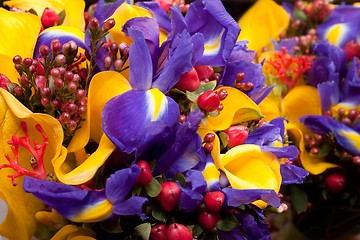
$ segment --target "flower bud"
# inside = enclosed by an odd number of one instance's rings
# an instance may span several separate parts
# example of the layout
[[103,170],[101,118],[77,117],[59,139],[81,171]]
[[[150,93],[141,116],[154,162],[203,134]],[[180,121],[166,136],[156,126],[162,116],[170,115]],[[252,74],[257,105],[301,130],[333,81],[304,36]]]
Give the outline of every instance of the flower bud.
[[99,22],[97,18],[93,17],[92,17],[89,22],[90,29],[95,30],[99,27]]
[[199,96],[197,102],[199,107],[203,110],[210,112],[217,110],[220,104],[220,100],[218,95],[215,91],[211,90],[203,93]]
[[47,7],[48,8],[45,8],[41,17],[41,21],[42,25],[44,28],[48,28],[57,25],[59,22],[59,17],[57,13],[54,10]]
[[112,18],[109,19],[105,22],[103,23],[102,28],[103,31],[106,32],[108,31],[115,26],[115,20]]
[[228,134],[227,135],[228,146],[231,148],[243,144],[248,137],[248,129],[246,126],[240,125],[236,125],[238,126],[232,126],[225,130],[224,133]]

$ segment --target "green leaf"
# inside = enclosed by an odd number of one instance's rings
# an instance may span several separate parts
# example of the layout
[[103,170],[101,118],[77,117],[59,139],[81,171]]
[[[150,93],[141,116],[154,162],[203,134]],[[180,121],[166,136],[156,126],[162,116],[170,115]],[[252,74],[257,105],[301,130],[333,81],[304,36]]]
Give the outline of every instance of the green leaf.
[[[38,16],[37,12],[32,8],[28,10],[28,12],[37,16]],[[40,17],[41,17],[41,16],[40,15]]]
[[153,177],[151,183],[145,186],[145,190],[148,195],[148,196],[153,197],[154,197],[158,196],[161,190],[161,186],[159,182]]
[[203,229],[202,227],[198,225],[194,225],[192,229],[192,232],[194,236],[199,236],[203,233]]
[[219,135],[219,137],[224,147],[226,147],[228,144],[228,139],[227,141],[228,137],[227,134],[223,132],[220,132]]
[[173,181],[174,181],[176,182],[177,180],[182,187],[185,187],[186,183],[186,180],[183,174],[179,173],[178,174],[174,176]]
[[135,229],[140,236],[143,240],[148,240],[150,236],[151,228],[151,224],[149,223],[144,223],[142,224],[141,224],[135,227]]
[[190,110],[192,112],[199,108],[197,104],[192,104]]
[[116,219],[118,220],[112,221],[105,221],[100,223],[101,228],[107,232],[112,233],[119,233],[123,232],[123,230],[120,225],[120,218]]
[[297,213],[301,213],[306,211],[307,210],[308,200],[306,192],[301,189],[297,186],[295,185],[291,185],[290,188],[291,194],[291,198],[293,202],[293,206]]
[[140,185],[135,185],[132,190],[132,196],[139,196],[141,194],[142,186]]
[[63,10],[58,14],[59,18],[59,21],[57,25],[62,25],[63,21],[64,22],[66,15],[65,10]]
[[186,91],[186,95],[189,100],[193,102],[197,102],[197,100],[200,94],[196,94],[198,93]]
[[300,21],[305,22],[307,21],[307,16],[302,10],[295,8],[294,7],[294,11],[293,11],[295,19],[299,19]]
[[221,218],[217,223],[217,229],[224,231],[230,231],[237,227],[239,224],[239,222],[234,215],[230,214],[228,214],[224,216],[226,217]]
[[166,212],[159,206],[154,206],[152,210],[152,215],[156,220],[166,223],[169,217],[167,213],[168,212]]
[[212,117],[216,117],[221,113],[217,110],[214,111],[210,112],[207,113]]
[[214,81],[209,81],[211,82],[201,84],[199,88],[195,91],[193,93],[200,95],[205,92],[207,91],[214,90],[216,86],[217,82],[216,80],[212,80]]

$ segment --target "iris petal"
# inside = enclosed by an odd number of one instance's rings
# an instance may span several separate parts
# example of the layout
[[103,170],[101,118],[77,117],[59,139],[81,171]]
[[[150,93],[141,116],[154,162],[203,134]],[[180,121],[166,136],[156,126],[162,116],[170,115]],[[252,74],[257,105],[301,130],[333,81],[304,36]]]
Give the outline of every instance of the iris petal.
[[120,203],[114,205],[113,210],[115,214],[120,215],[138,215],[143,219],[147,218],[145,217],[147,216],[143,213],[142,212],[142,207],[144,203],[148,201],[148,199],[144,197],[134,196]]
[[84,190],[65,184],[32,178],[27,176],[24,181],[23,187],[25,191],[33,194],[49,206],[57,210],[60,214],[73,221],[80,222],[92,222],[104,220],[112,214],[112,204],[106,199],[104,191]]
[[102,114],[103,118],[103,127],[104,131],[113,143],[122,150],[131,153],[139,148],[144,135],[144,130],[151,121],[162,121],[165,125],[171,126],[175,124],[179,117],[178,105],[175,101],[162,94],[157,88],[146,91],[137,91],[131,90],[110,100],[105,106]]
[[43,45],[50,47],[52,39],[58,38],[60,40],[61,44],[63,44],[71,40],[73,40],[80,48],[85,49],[84,37],[84,33],[80,30],[76,28],[65,26],[56,26],[47,29],[42,32],[38,37],[38,38],[34,51],[34,56],[35,58],[39,57],[40,58],[41,56],[39,52],[40,47]]
[[198,62],[199,65],[207,65],[218,66],[223,65],[230,55],[240,31],[239,27],[231,16],[226,11],[220,0],[215,0],[211,1],[196,1],[190,5],[190,7],[186,15],[185,19],[189,29],[189,33],[192,35],[196,33],[200,33],[204,35],[205,41],[205,49],[203,57]]
[[129,34],[135,43],[130,46],[130,50],[129,61],[131,62],[130,69],[130,84],[134,90],[142,90],[144,91],[150,89],[152,83],[153,69],[152,61],[150,53],[146,42],[143,34],[138,30],[131,28],[127,30]]
[[280,200],[277,193],[273,190],[251,189],[246,190],[242,190],[231,188],[224,188],[223,191],[225,193],[226,197],[226,202],[228,205],[233,207],[237,207],[244,204],[249,204],[257,200],[262,200],[275,207],[278,207],[280,204]]
[[309,174],[307,171],[302,168],[298,167],[294,165],[288,164],[281,164],[280,167],[280,169],[282,177],[282,184],[299,184],[303,183],[303,182]]

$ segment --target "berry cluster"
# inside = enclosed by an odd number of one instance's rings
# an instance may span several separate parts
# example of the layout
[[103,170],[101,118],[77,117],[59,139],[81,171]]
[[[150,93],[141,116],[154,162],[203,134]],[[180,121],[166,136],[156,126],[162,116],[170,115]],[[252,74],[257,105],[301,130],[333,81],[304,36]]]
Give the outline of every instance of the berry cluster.
[[82,63],[86,61],[85,55],[78,52],[78,45],[73,41],[61,44],[59,39],[52,39],[50,46],[42,45],[39,49],[41,57],[36,59],[28,58],[23,59],[18,55],[13,58],[15,68],[18,72],[20,76],[19,81],[19,85],[13,83],[10,92],[29,108],[34,112],[42,112],[47,113],[58,119],[62,125],[64,130],[65,136],[64,142],[67,143],[72,135],[86,115],[87,108],[86,85],[87,79],[86,74],[87,70],[84,68]]

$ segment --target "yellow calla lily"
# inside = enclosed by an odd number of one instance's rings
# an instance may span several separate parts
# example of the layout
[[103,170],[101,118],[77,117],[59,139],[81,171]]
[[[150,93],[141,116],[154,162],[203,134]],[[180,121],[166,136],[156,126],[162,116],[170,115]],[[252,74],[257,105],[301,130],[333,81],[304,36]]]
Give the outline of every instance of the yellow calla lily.
[[85,21],[83,15],[84,10],[85,6],[85,0],[49,0],[43,1],[21,0],[11,0],[9,1],[5,1],[4,4],[10,7],[15,7],[20,9],[27,10],[34,9],[40,18],[43,12],[46,7],[50,8],[58,14],[64,10],[65,12],[65,18],[61,26],[71,26],[79,29],[84,31],[85,25]]
[[311,132],[301,123],[300,123],[298,119],[303,116],[310,115],[321,115],[321,106],[320,97],[316,88],[311,86],[298,86],[291,90],[285,97],[282,102],[282,107],[281,105],[282,112],[289,121],[289,123],[285,125],[288,133],[293,141],[300,151],[300,157],[302,164],[306,170],[313,174],[320,174],[329,168],[336,167],[337,165],[326,162],[324,158],[315,157],[309,154],[305,148],[304,140],[303,135]]
[[76,132],[67,149],[63,149],[64,152],[72,152],[76,153],[81,152],[89,141],[91,139],[99,143],[98,149],[87,158],[82,159],[82,162],[79,162],[77,166],[70,157],[66,158],[63,154],[60,158],[54,159],[53,163],[56,175],[60,181],[66,184],[75,185],[84,183],[91,179],[94,175],[99,167],[102,166],[107,158],[116,148],[106,136],[103,132],[101,125],[102,125],[101,112],[108,100],[131,89],[131,87],[127,79],[125,78],[119,73],[112,71],[104,71],[95,75],[90,83],[88,95],[87,114],[86,120],[81,124],[81,128]]
[[286,11],[279,5],[275,1],[271,0],[258,0],[240,19],[238,23],[241,29],[240,36],[239,34],[238,40],[249,40],[248,48],[255,51],[259,54],[264,47],[271,47],[271,39],[279,40],[279,35],[284,32],[285,32],[289,25],[290,21],[290,17]]
[[69,240],[71,239],[76,240],[74,239],[81,240],[95,240],[95,239],[96,233],[91,230],[91,229],[79,227],[75,225],[71,225],[69,224],[60,229],[51,239],[52,240]]
[[[263,152],[259,146],[254,144],[243,144],[230,149],[224,154],[220,154],[220,140],[214,132],[208,129],[200,128],[198,130],[199,135],[204,138],[206,134],[211,133],[215,134],[215,139],[212,143],[213,147],[211,154],[217,169],[221,169],[226,175],[230,183],[231,187],[242,190],[247,189],[270,189],[279,192],[282,180],[280,172],[280,163],[277,157],[273,154],[269,152]],[[206,169],[203,173],[205,180],[209,182],[219,177],[219,172],[211,166],[211,168]],[[253,203],[262,208],[268,205],[262,201],[257,201]]]
[[[35,128],[35,124],[40,124],[48,138],[48,143],[44,157],[44,163],[47,174],[53,171],[51,160],[58,157],[61,153],[61,146],[63,138],[63,131],[59,122],[54,118],[47,114],[33,113],[24,106],[7,91],[0,89],[0,105],[2,110],[0,114],[0,128],[2,133],[0,136],[0,156],[1,165],[8,164],[4,154],[6,154],[13,158],[13,153],[8,142],[14,136],[24,136],[24,133],[20,126],[21,121],[27,123],[28,134],[31,142],[35,141],[40,144],[44,141],[41,134]],[[0,235],[12,239],[30,239],[33,235],[36,229],[35,213],[44,208],[44,204],[32,195],[25,193],[22,187],[23,178],[17,178],[16,182],[19,186],[13,186],[11,180],[6,176],[16,174],[13,169],[8,168],[0,169],[0,180],[1,184],[0,193],[0,198],[6,203],[8,210],[6,217],[0,225]],[[31,170],[30,161],[30,153],[24,148],[20,146],[18,155],[19,165],[27,169]],[[21,226],[21,232],[14,229]]]
[[214,117],[210,116],[207,117],[207,122],[205,127],[215,131],[224,130],[228,128],[232,125],[263,117],[261,113],[260,109],[257,104],[250,99],[247,95],[240,91],[234,88],[228,87],[223,87],[218,89],[219,92],[222,89],[224,89],[227,91],[228,95],[221,103],[224,107],[218,116]]

